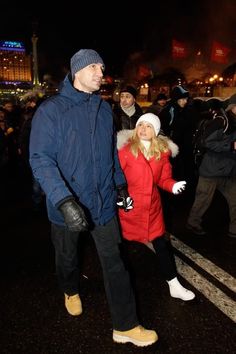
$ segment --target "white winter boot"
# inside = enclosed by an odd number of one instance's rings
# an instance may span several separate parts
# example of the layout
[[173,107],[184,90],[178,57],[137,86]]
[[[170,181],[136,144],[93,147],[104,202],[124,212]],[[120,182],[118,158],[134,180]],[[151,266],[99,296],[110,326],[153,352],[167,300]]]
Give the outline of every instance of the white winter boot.
[[167,282],[169,286],[170,294],[172,297],[181,299],[185,301],[187,301],[191,300],[195,298],[195,294],[191,291],[184,288],[179,282],[177,278],[178,277],[176,277],[169,281],[167,281]]

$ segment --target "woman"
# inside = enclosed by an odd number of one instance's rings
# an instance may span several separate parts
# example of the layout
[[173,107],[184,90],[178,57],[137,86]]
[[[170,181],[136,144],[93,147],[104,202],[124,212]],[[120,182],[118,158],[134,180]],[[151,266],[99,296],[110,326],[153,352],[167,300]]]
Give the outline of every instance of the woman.
[[130,241],[135,241],[147,244],[151,242],[160,264],[160,268],[169,286],[171,296],[185,301],[192,300],[195,296],[193,292],[184,288],[178,281],[175,261],[164,236],[165,232],[165,228],[162,209],[161,199],[158,188],[159,187],[173,194],[179,194],[185,189],[186,181],[176,182],[172,177],[172,168],[169,159],[172,151],[172,156],[176,156],[178,152],[178,147],[169,139],[162,136],[158,136],[160,129],[160,121],[158,117],[151,113],[146,113],[139,118],[133,131],[122,131],[118,133],[118,145],[120,162],[128,184],[129,194],[133,200],[133,208],[128,211],[119,209],[119,214],[123,237]]

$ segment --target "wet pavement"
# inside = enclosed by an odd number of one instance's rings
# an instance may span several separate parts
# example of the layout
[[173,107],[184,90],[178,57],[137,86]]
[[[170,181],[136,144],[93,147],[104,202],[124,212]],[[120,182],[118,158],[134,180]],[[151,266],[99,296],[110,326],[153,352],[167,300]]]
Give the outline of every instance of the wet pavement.
[[[0,350],[2,354],[18,353],[27,354],[46,354],[57,353],[61,354],[126,353],[158,353],[211,354],[236,353],[236,324],[199,290],[179,276],[181,283],[196,293],[196,300],[185,302],[170,297],[167,285],[158,270],[154,253],[145,246],[129,242],[125,247],[128,251],[131,275],[136,291],[138,312],[142,324],[148,328],[156,329],[159,335],[159,341],[151,347],[138,348],[130,344],[115,344],[112,340],[112,327],[104,290],[101,269],[93,242],[89,235],[80,240],[83,250],[81,282],[81,297],[83,304],[83,314],[75,318],[69,315],[64,308],[64,298],[57,286],[54,267],[54,252],[50,238],[50,226],[44,209],[37,211],[33,210],[29,194],[22,183],[11,181],[11,185],[1,209],[1,266],[0,313],[1,329]],[[222,198],[217,196],[213,207],[208,211],[205,226],[208,236],[202,237],[192,235],[184,229],[184,225],[189,205],[187,201],[176,211],[173,233],[180,240],[232,276],[236,276],[235,258],[236,240],[226,236],[227,217],[227,206]],[[236,300],[235,293],[208,273],[208,269],[202,268],[176,249],[176,255],[223,292],[232,300]]]

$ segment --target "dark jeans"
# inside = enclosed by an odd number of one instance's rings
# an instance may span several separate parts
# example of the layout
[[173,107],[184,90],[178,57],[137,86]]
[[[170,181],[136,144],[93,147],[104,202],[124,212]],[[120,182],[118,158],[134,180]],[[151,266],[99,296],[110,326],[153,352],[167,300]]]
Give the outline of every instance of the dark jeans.
[[[110,222],[103,226],[96,226],[91,233],[95,242],[103,273],[105,289],[112,319],[114,329],[124,331],[137,326],[139,322],[136,313],[136,305],[133,290],[131,286],[129,275],[122,260],[119,246],[121,241],[120,236],[117,219],[113,218]],[[79,233],[75,232],[70,232],[67,228],[52,224],[52,240],[55,248],[56,264],[56,271],[59,283],[64,293],[71,295],[75,294],[79,292],[78,286],[79,276],[78,258],[77,245]]]
[[158,237],[152,241],[153,246],[156,252],[157,257],[159,265],[161,272],[165,279],[169,281],[177,276],[177,272],[176,267],[174,256],[172,249],[172,247],[170,241],[167,241],[164,236],[160,236],[162,237]]

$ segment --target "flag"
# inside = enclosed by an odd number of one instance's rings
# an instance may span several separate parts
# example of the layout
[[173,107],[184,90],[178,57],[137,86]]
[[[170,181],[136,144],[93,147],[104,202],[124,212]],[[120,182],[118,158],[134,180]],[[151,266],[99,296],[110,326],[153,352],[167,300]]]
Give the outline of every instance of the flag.
[[212,61],[223,64],[227,64],[228,60],[228,55],[231,49],[222,45],[222,44],[216,41],[213,41],[211,55],[211,61]]
[[185,43],[184,42],[180,42],[174,39],[172,41],[172,57],[175,58],[185,58],[187,55],[187,48]]

